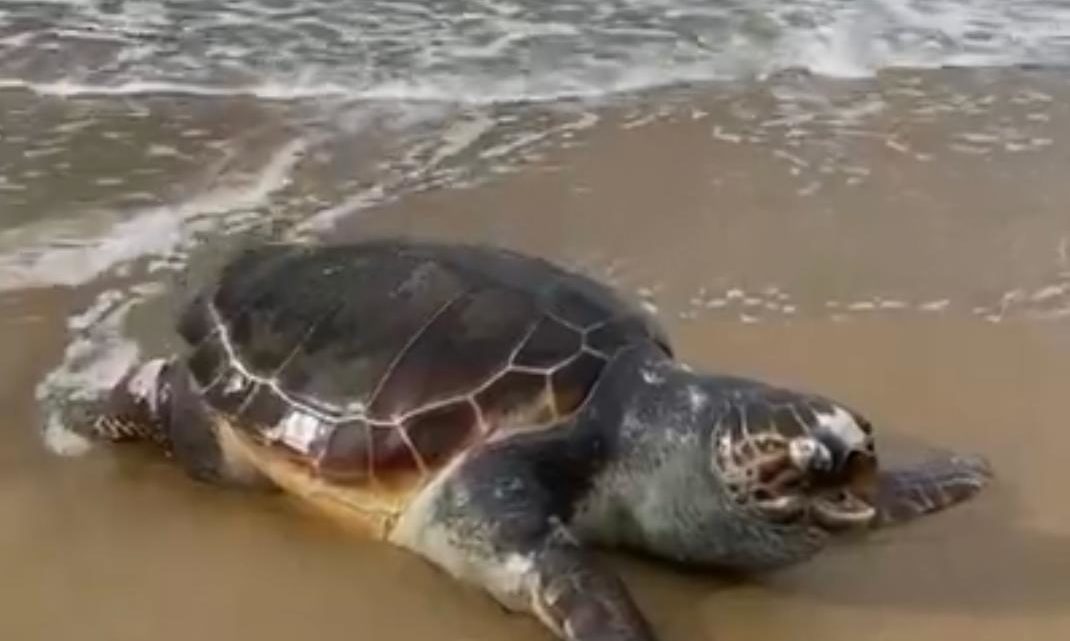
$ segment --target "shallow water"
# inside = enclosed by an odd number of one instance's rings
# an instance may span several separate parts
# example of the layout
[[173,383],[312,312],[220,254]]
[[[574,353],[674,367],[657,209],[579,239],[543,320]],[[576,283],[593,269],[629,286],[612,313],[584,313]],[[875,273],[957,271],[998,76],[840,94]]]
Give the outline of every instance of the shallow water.
[[838,77],[862,77],[892,67],[931,68],[946,66],[1065,65],[1069,51],[1070,7],[1057,0],[1020,0],[1012,4],[991,0],[871,0],[847,3],[836,0],[609,0],[595,3],[583,0],[478,0],[379,0],[357,3],[346,0],[153,0],[86,2],[78,0],[15,0],[0,8],[0,85],[30,87],[52,94],[132,94],[168,91],[206,95],[252,94],[269,100],[309,97],[375,100],[433,100],[480,103],[588,96],[696,81],[759,77],[792,67]]
[[[4,2],[0,18],[0,405],[8,414],[0,451],[0,562],[4,569],[0,639],[279,638],[375,634],[380,639],[546,639],[545,631],[399,551],[351,538],[285,499],[224,492],[191,483],[168,462],[138,448],[88,449],[66,431],[64,405],[106,387],[134,359],[179,347],[169,327],[175,307],[236,247],[265,238],[346,240],[393,233],[490,241],[545,255],[612,283],[655,310],[692,366],[759,376],[833,395],[869,413],[896,456],[944,446],[988,455],[999,473],[993,489],[959,510],[831,552],[794,570],[741,580],[690,574],[635,559],[613,558],[665,639],[1003,639],[1028,633],[1063,639],[1070,631],[1070,511],[1064,508],[1066,433],[1061,405],[1070,373],[1070,187],[1065,180],[1070,126],[1067,9],[1059,2],[601,3],[590,27],[579,28],[577,3],[371,3],[358,15],[341,2],[108,2]],[[923,71],[943,63],[977,68]]]

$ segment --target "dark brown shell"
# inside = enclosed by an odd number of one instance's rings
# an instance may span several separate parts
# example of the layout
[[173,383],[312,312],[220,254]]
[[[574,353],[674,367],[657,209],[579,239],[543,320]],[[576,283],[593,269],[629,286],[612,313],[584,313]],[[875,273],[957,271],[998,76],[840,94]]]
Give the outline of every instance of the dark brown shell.
[[183,312],[177,329],[190,344],[189,366],[207,401],[233,424],[327,479],[344,484],[435,470],[457,453],[494,435],[549,425],[570,415],[583,403],[610,358],[624,346],[650,340],[669,350],[667,338],[651,318],[600,284],[537,259],[495,248],[391,240],[318,248],[276,245],[246,252],[225,267],[218,282],[201,293]]

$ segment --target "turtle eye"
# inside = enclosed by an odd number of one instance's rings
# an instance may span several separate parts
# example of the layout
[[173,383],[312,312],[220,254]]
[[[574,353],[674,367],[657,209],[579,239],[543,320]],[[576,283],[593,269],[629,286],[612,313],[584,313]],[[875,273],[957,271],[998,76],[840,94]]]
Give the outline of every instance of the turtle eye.
[[827,472],[831,470],[833,465],[833,457],[828,447],[817,438],[806,436],[793,439],[789,442],[788,448],[790,459],[797,469],[804,473],[815,472]]

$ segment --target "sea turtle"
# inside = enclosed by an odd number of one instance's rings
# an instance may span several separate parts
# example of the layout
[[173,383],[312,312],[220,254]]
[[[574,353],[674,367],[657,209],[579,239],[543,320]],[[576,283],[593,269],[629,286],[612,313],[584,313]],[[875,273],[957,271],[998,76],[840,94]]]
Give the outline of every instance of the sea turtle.
[[573,641],[654,641],[655,634],[620,580],[591,554],[587,546],[618,546],[694,566],[754,570],[801,562],[838,534],[902,521],[962,502],[985,486],[991,470],[982,458],[947,454],[905,469],[879,467],[870,423],[856,411],[824,397],[739,377],[695,372],[677,360],[666,333],[650,314],[604,285],[542,259],[495,247],[412,240],[388,239],[325,246],[270,244],[240,253],[181,311],[176,330],[189,345],[187,353],[137,364],[111,389],[92,424],[95,435],[112,440],[147,439],[160,443],[193,478],[221,484],[284,489],[368,534],[417,553],[462,581],[482,587],[509,609],[536,615],[557,637]]

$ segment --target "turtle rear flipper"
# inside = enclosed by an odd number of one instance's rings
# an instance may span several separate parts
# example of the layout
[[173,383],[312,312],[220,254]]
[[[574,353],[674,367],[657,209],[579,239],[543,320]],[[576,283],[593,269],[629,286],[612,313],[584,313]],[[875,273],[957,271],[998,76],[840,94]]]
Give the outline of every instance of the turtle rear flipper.
[[213,412],[198,389],[184,359],[152,359],[135,366],[121,378],[96,410],[89,424],[89,436],[108,441],[148,441],[154,443],[177,461],[189,476],[200,481],[261,489],[275,487],[251,463],[223,447],[218,435],[217,422],[222,419]]
[[878,512],[875,524],[882,527],[910,521],[925,515],[941,511],[970,499],[986,486],[993,476],[991,465],[983,457],[948,454],[915,465],[885,470],[879,474],[875,501]]
[[172,362],[168,359],[153,359],[136,365],[123,375],[106,396],[90,413],[90,418],[87,422],[87,435],[93,438],[109,441],[124,441],[147,440],[166,448],[168,444],[166,422],[170,407],[170,381]]

